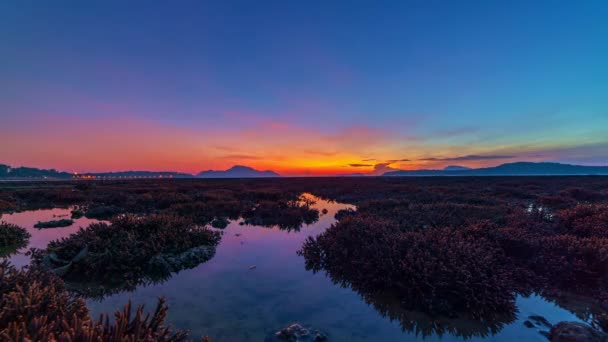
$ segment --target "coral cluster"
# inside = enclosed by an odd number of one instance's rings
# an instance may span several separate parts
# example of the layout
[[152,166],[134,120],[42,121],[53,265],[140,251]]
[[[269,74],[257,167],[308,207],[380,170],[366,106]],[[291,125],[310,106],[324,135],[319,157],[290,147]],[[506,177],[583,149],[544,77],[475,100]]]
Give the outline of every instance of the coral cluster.
[[[34,262],[48,266],[70,283],[78,284],[77,288],[85,293],[95,293],[96,284],[107,290],[114,288],[122,290],[134,289],[138,285],[152,281],[164,279],[168,276],[166,269],[155,267],[158,263],[151,263],[153,259],[158,261],[160,257],[175,261],[170,269],[172,271],[195,266],[213,256],[214,247],[219,243],[220,233],[195,225],[188,220],[171,215],[150,215],[141,217],[129,214],[115,217],[108,223],[94,223],[85,229],[81,228],[78,232],[60,240],[52,241],[45,250],[35,250],[33,254]],[[194,249],[199,247],[209,247],[204,249]],[[186,256],[181,255],[190,251]]]
[[4,341],[155,341],[175,342],[184,341],[189,337],[186,332],[174,331],[164,324],[167,313],[167,307],[164,299],[160,299],[154,313],[145,315],[143,306],[138,307],[133,314],[130,301],[122,310],[115,313],[113,321],[108,315],[101,315],[98,320],[93,320],[83,300],[75,297],[66,292],[63,282],[53,274],[36,267],[31,267],[25,270],[18,270],[6,261],[1,261],[0,269],[0,339]]
[[30,234],[23,228],[16,225],[4,222],[0,222],[0,257],[14,252],[18,249],[24,247],[27,243],[28,239],[30,238]]

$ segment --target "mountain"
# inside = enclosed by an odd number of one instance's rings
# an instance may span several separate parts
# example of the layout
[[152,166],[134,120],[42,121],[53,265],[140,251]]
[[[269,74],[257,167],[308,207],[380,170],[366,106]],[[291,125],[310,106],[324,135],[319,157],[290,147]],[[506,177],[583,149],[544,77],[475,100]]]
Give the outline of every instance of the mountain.
[[261,171],[245,166],[237,165],[225,171],[218,171],[212,170],[200,172],[196,176],[192,174],[166,171],[162,172],[146,171],[127,171],[75,174],[57,171],[53,169],[48,170],[28,167],[20,167],[14,168],[8,165],[0,164],[0,179],[66,179],[79,178],[83,179],[100,178],[109,178],[113,179],[118,178],[192,178],[196,177],[203,178],[249,178],[272,177],[280,177],[280,175],[270,170],[265,171]]
[[449,165],[451,166],[447,166],[442,170],[447,171],[460,171],[468,170],[472,169],[467,167],[456,165]]
[[608,175],[608,166],[587,166],[545,162],[516,162],[512,163],[503,164],[493,167],[473,169],[452,169],[454,168],[439,170],[405,170],[388,172],[383,174],[383,176],[534,176],[557,175]]
[[196,177],[203,178],[252,178],[275,177],[280,177],[280,175],[274,172],[269,170],[263,171],[256,170],[252,168],[246,166],[236,165],[227,170],[222,171],[210,170],[201,172],[196,175]]
[[13,168],[7,165],[0,164],[0,178],[13,178],[17,179],[24,178],[31,178],[44,179],[48,178],[53,179],[68,179],[72,177],[72,174],[65,172],[61,172],[54,169],[48,169],[50,170],[27,167],[19,167]]

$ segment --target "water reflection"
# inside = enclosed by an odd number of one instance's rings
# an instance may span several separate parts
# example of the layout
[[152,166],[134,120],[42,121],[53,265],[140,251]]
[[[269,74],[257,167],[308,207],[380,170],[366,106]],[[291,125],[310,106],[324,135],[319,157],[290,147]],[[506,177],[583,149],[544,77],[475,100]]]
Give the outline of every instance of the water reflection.
[[[539,296],[517,297],[518,314],[490,324],[450,319],[432,319],[420,313],[402,310],[398,302],[389,296],[362,296],[348,287],[337,286],[323,273],[313,274],[305,269],[304,258],[295,255],[307,237],[319,235],[335,221],[334,216],[341,209],[355,209],[350,205],[325,201],[306,194],[314,202],[309,206],[319,212],[318,220],[310,224],[303,224],[299,230],[284,230],[279,226],[270,227],[241,225],[245,220],[233,220],[223,231],[223,237],[212,259],[161,280],[137,287],[131,292],[115,289],[87,302],[95,317],[103,312],[112,312],[128,300],[154,307],[158,296],[166,296],[170,307],[168,320],[177,328],[191,330],[194,337],[208,335],[215,341],[257,341],[272,340],[275,331],[295,321],[322,330],[334,341],[412,341],[416,340],[437,341],[483,340],[489,337],[496,341],[547,341],[537,330],[525,328],[522,323],[531,315],[543,315],[553,324],[563,320],[580,321],[576,316]],[[44,248],[52,240],[67,236],[96,221],[84,218],[77,219],[73,226],[43,230],[33,228],[35,222],[49,220],[54,216],[69,213],[69,209],[52,209],[4,215],[2,219],[26,228],[32,235],[30,247]],[[25,265],[30,259],[20,253],[10,259],[18,265]]]
[[243,221],[241,223],[246,225],[270,227],[275,227],[284,230],[293,231],[299,231],[303,225],[310,225],[318,221],[320,213],[330,210],[325,208],[325,210],[315,208],[316,198],[310,194],[306,193],[301,195],[297,201],[289,201],[285,202],[260,200],[256,205],[242,214]]
[[506,325],[515,321],[516,317],[515,312],[509,312],[499,317],[489,320],[473,320],[451,317],[433,317],[421,312],[406,310],[402,306],[398,296],[393,296],[389,294],[362,295],[362,296],[368,304],[372,305],[382,316],[399,323],[403,331],[424,338],[435,336],[453,335],[467,339],[478,337],[486,338],[495,335],[503,329]]
[[30,257],[25,253],[31,248],[35,248],[42,249],[46,248],[49,242],[55,240],[60,239],[78,231],[79,229],[88,227],[90,224],[100,222],[99,220],[84,218],[74,219],[74,223],[71,226],[65,227],[42,229],[35,228],[34,225],[40,222],[50,221],[59,218],[70,217],[71,213],[71,208],[57,208],[53,209],[37,210],[30,211],[18,212],[11,214],[5,214],[2,218],[2,220],[25,228],[31,235],[27,246],[19,249],[16,254],[11,255],[10,259],[13,265],[20,267],[27,265],[30,261]]

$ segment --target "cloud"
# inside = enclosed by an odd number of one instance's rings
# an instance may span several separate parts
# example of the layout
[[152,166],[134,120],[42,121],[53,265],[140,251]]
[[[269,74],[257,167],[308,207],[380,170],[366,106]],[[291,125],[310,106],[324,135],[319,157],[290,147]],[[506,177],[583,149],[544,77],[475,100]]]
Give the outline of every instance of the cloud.
[[386,163],[391,163],[389,164],[400,162],[408,162],[412,160],[408,159],[392,159],[390,160],[386,160]]
[[603,142],[601,141],[592,143],[579,145],[567,146],[540,147],[538,148],[529,148],[525,151],[518,151],[519,156],[529,160],[550,161],[589,165],[608,165],[608,142]]
[[231,159],[250,160],[259,160],[264,158],[262,157],[253,155],[241,154],[228,154],[230,155],[225,155],[220,158],[225,159]]
[[432,136],[436,137],[440,137],[447,138],[456,137],[465,135],[469,135],[475,133],[479,131],[479,127],[475,127],[469,126],[467,127],[463,127],[451,129],[447,130],[439,131],[432,135]]
[[365,164],[355,163],[351,163],[353,164],[349,164],[349,166],[354,167],[370,167],[375,165],[372,164]]
[[506,159],[515,158],[515,156],[507,155],[468,155],[464,156],[454,157],[440,158],[434,157],[417,159],[423,161],[472,161],[487,160],[502,159]]
[[390,163],[379,163],[374,165],[374,171],[370,174],[373,175],[381,175],[387,172],[392,171],[397,171],[400,169],[390,167]]
[[304,150],[301,152],[312,155],[317,155],[331,157],[337,155],[338,153],[333,151],[329,151],[313,150],[307,149],[309,150]]

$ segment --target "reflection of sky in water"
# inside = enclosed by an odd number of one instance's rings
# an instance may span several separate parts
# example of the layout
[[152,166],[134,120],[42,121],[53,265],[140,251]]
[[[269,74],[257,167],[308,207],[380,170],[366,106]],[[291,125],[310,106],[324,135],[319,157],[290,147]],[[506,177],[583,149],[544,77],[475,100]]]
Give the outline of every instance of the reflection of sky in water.
[[50,241],[66,237],[73,233],[77,232],[81,227],[86,228],[92,223],[99,222],[98,220],[85,218],[75,219],[73,224],[67,227],[51,228],[46,228],[42,229],[34,228],[35,224],[40,221],[45,221],[65,219],[69,219],[71,215],[70,209],[66,209],[56,208],[57,209],[40,210],[20,212],[2,216],[0,220],[15,224],[24,228],[31,234],[28,246],[20,250],[18,254],[11,256],[11,262],[17,266],[23,266],[29,263],[30,258],[23,253],[32,248],[44,249]]
[[[423,339],[412,333],[403,333],[399,323],[383,317],[371,306],[365,303],[357,293],[333,284],[323,273],[315,274],[305,270],[303,257],[295,255],[306,237],[319,234],[332,224],[336,211],[353,206],[316,199],[315,208],[329,210],[315,223],[304,227],[298,232],[252,226],[241,226],[235,221],[226,228],[215,255],[211,260],[192,269],[180,272],[164,283],[138,288],[135,292],[112,295],[101,302],[88,301],[94,317],[103,312],[111,312],[125,304],[130,299],[136,304],[145,303],[148,310],[153,308],[159,296],[166,296],[170,307],[169,320],[174,327],[191,330],[195,339],[201,335],[209,335],[213,341],[263,341],[280,328],[296,321],[327,333],[332,341],[398,341]],[[567,320],[578,320],[573,314],[537,296],[527,298],[518,297],[519,319],[501,330],[492,340],[503,341],[547,341],[537,330],[524,327],[523,322],[530,315],[542,315],[552,323]],[[2,220],[24,226],[32,235],[30,247],[44,248],[50,240],[66,236],[95,221],[82,218],[69,227],[38,230],[32,227],[36,222],[54,219],[53,215],[70,214],[67,209],[52,209],[3,215]],[[427,341],[451,341],[462,339],[450,335],[426,337]],[[29,259],[21,254],[11,258],[17,265],[23,265]]]

